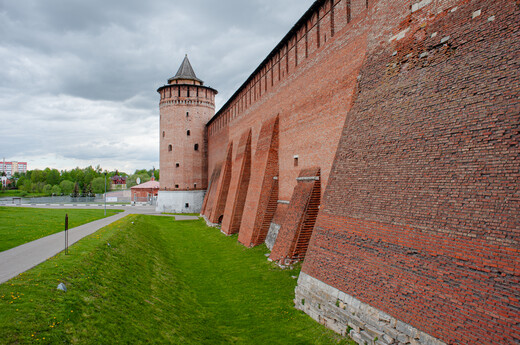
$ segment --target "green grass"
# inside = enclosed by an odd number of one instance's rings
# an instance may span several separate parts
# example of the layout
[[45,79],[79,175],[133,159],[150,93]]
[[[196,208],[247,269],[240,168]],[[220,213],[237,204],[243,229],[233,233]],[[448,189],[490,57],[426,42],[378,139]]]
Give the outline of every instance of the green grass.
[[[235,237],[225,237],[216,229],[206,227],[202,221],[174,221],[168,217],[133,215],[115,222],[69,248],[72,255],[59,254],[46,262],[0,286],[0,343],[83,344],[333,344],[347,344],[347,340],[336,335],[293,307],[295,279],[290,278],[296,271],[283,271],[267,262],[264,253],[268,250],[263,246],[249,250],[238,244]],[[58,282],[65,282],[69,292],[64,293],[56,289]]]
[[24,198],[37,197],[48,196],[48,194],[44,193],[37,193],[27,192],[19,190],[3,190],[5,191],[0,191],[0,197],[26,197]]
[[[104,217],[104,210],[63,209],[47,209],[31,208],[9,207],[0,207],[0,252],[43,237],[59,232],[64,230],[65,216],[67,213],[69,217],[69,229]],[[107,216],[113,215],[122,211],[118,210],[107,210]]]

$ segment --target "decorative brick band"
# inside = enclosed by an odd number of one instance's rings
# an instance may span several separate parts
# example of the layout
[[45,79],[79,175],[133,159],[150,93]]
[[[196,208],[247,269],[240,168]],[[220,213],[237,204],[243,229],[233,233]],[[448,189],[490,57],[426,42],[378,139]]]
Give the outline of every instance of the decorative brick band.
[[423,345],[446,345],[445,343],[365,303],[301,271],[295,291],[295,306],[325,326],[342,335],[348,335],[360,345],[389,345],[393,344],[402,345],[406,344]]

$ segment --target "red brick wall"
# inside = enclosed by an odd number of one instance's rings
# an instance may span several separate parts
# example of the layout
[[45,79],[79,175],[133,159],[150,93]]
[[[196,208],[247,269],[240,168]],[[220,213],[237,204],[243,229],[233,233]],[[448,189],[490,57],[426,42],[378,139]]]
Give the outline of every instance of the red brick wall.
[[278,197],[278,174],[279,170],[278,163],[279,133],[279,117],[268,120],[264,123],[260,132],[257,148],[252,164],[252,170],[255,172],[250,180],[247,196],[245,201],[243,217],[239,233],[238,241],[246,246],[260,245],[264,241],[268,231],[270,223],[273,217]]
[[209,218],[211,214],[213,209],[218,188],[219,181],[221,176],[222,164],[219,164],[213,168],[213,169],[209,183],[208,190],[206,193],[201,210],[201,214]]
[[[311,12],[268,57],[208,125],[209,172],[224,164],[228,144],[238,145],[243,133],[251,130],[252,166],[250,188],[257,200],[271,200],[272,188],[261,188],[266,169],[255,169],[262,150],[262,123],[279,116],[277,198],[290,201],[300,170],[320,166],[324,190],[323,203],[303,268],[304,272],[445,342],[466,344],[489,343],[507,344],[519,342],[520,231],[519,78],[519,1],[434,0],[418,11],[410,10],[420,2],[400,0],[370,0],[368,9],[365,0],[344,0],[331,2],[324,0],[315,3]],[[239,238],[244,245],[258,244],[265,218],[258,222],[258,204],[244,211]],[[273,220],[280,225],[290,207],[279,203]],[[205,202],[206,213],[216,205],[213,185]],[[234,151],[232,170],[239,169],[240,160]],[[294,155],[298,155],[298,167],[294,163]]]
[[[215,90],[198,85],[170,84],[159,89],[160,99],[160,168],[161,190],[204,190],[208,187],[207,162],[207,141],[206,124],[214,113],[214,102]],[[195,144],[198,144],[198,150],[194,149]],[[172,151],[169,150],[169,145],[172,145]],[[186,135],[189,129],[190,135]],[[188,87],[190,91],[188,98]],[[179,167],[175,166],[178,162]]]
[[303,259],[310,239],[318,211],[320,194],[319,168],[313,168],[309,169],[303,169],[298,178],[307,178],[299,180],[292,196],[288,209],[285,214],[274,245],[271,253],[269,257],[271,260],[292,259]]
[[[412,14],[404,1],[390,2],[378,1],[376,7],[388,6],[408,15],[394,30],[395,34],[410,27],[402,40],[374,42],[377,27],[368,35],[370,51],[361,70],[357,99],[347,117],[322,206],[303,268],[304,272],[357,298],[447,343],[474,344],[484,343],[511,344],[520,342],[520,171],[520,61],[519,57],[520,9],[518,2],[505,0],[493,1],[459,1],[453,11],[445,5],[456,2],[438,1]],[[373,12],[372,23],[382,20]]]
[[216,185],[215,203],[213,208],[209,217],[210,222],[215,223],[221,223],[224,212],[231,179],[231,174],[233,145],[234,144],[230,143],[227,150],[227,157],[221,172],[221,177]]
[[156,188],[147,188],[143,189],[132,189],[131,192],[131,200],[134,201],[145,201],[149,196],[150,195],[157,196],[158,194],[158,189]]
[[[367,10],[353,12],[351,22],[347,24],[346,17],[346,0],[336,1],[334,9],[334,37],[332,37],[331,12],[330,0],[318,6],[321,42],[318,48],[318,11],[314,12],[295,33],[293,37],[274,50],[270,57],[219,112],[208,126],[209,172],[224,161],[227,145],[232,142],[237,146],[241,136],[245,131],[252,130],[251,155],[255,156],[261,128],[263,121],[279,116],[279,149],[278,153],[279,177],[279,200],[290,200],[296,183],[296,178],[302,169],[319,166],[321,170],[322,186],[326,184],[345,118],[355,95],[358,74],[365,56],[368,29],[362,24]],[[251,180],[259,178],[256,175],[264,172],[251,169]],[[277,217],[281,217],[283,206],[277,208]],[[294,155],[298,155],[298,166],[294,164]],[[233,152],[233,162],[236,162],[236,152]],[[354,5],[362,0],[352,0]],[[228,221],[225,213],[224,224]]]
[[232,172],[229,191],[225,207],[224,220],[221,227],[222,231],[228,235],[234,234],[239,232],[249,185],[251,170],[251,131],[249,130],[242,134],[239,143],[236,158],[234,164],[235,168]]

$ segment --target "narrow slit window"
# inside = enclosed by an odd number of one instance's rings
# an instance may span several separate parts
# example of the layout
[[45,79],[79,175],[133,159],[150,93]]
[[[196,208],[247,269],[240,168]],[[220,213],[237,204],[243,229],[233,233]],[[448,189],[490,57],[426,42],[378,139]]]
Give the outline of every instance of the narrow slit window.
[[180,164],[178,163],[176,163],[176,168],[179,168],[180,166]]
[[170,143],[168,146],[168,152],[171,152],[173,148],[173,147]]
[[164,139],[165,135],[165,131],[162,132],[162,136]]
[[199,144],[195,144],[194,146],[194,150],[197,151],[199,150]]
[[187,136],[190,136],[190,130],[187,130]]
[[298,160],[299,158],[296,154],[294,157],[294,166],[297,167],[298,165]]
[[189,117],[189,112],[186,112],[186,117]]

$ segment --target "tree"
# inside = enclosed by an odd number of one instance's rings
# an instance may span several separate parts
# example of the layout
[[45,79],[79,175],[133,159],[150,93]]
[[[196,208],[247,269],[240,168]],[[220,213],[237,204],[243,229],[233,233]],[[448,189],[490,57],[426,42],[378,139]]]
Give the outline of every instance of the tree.
[[49,184],[48,184],[43,187],[43,192],[48,195],[51,195],[52,193],[52,186]]
[[80,196],[80,189],[79,184],[77,181],[74,185],[72,193],[72,197],[76,197]]
[[60,183],[60,172],[56,169],[51,169],[47,168],[46,170],[45,168],[46,176],[46,183],[52,185],[56,185]]
[[20,190],[23,190],[24,186],[24,184],[26,180],[25,176],[20,176],[17,182],[16,183],[16,188]]
[[151,178],[146,171],[147,170],[142,170],[140,171],[144,171],[144,172],[131,175],[127,180],[127,188],[130,188],[138,184],[136,183],[137,178],[140,178],[140,183],[142,183],[150,181]]
[[91,165],[83,170],[84,174],[84,187],[85,187],[91,183],[92,181],[96,176],[97,175],[95,170],[94,170]]
[[44,191],[45,183],[43,182],[38,182],[36,183],[32,183],[32,189],[31,191],[35,193],[42,193]]
[[95,193],[99,194],[104,193],[105,187],[105,178],[103,177],[97,177],[92,180],[92,191]]
[[72,181],[73,181],[73,179],[70,174],[70,172],[66,170],[62,170],[60,173],[60,182],[65,180]]
[[33,184],[37,184],[36,183],[45,181],[45,179],[44,172],[38,169],[36,169],[32,171],[30,179]]
[[68,180],[64,180],[59,185],[62,192],[62,193],[66,195],[71,194],[74,188],[74,183]]
[[52,195],[61,195],[61,189],[58,185],[54,185],[53,187],[52,185],[52,191],[51,189]]
[[31,192],[32,190],[32,184],[31,180],[27,179],[24,182],[23,186],[23,190],[27,192]]
[[92,185],[90,184],[86,184],[83,191],[84,196],[88,196],[89,197],[93,196],[92,189]]

